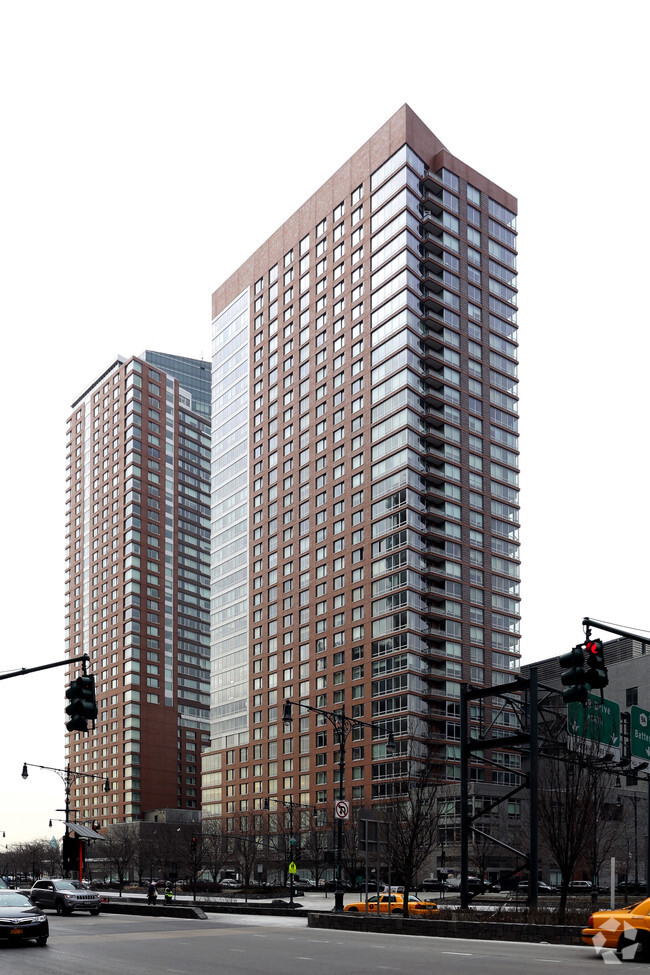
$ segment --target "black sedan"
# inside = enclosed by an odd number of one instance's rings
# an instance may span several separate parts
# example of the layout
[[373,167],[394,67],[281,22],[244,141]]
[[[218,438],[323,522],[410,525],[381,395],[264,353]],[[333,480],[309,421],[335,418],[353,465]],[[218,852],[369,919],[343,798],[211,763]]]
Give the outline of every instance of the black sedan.
[[4,889],[0,891],[0,940],[11,942],[30,940],[35,940],[38,946],[45,946],[49,936],[49,927],[48,920],[41,908],[37,906],[25,895],[13,890]]

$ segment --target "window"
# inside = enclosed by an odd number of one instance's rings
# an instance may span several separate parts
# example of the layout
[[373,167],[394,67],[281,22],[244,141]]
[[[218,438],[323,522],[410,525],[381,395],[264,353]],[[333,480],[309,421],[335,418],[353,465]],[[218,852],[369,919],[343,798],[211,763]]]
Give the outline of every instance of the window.
[[629,707],[638,705],[638,686],[633,687],[626,689],[626,707]]

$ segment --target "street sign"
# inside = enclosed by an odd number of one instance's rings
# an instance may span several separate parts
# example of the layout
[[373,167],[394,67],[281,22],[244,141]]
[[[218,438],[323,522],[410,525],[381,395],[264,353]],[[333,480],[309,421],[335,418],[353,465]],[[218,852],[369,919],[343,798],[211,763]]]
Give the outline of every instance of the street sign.
[[614,760],[619,761],[621,756],[620,713],[620,707],[616,702],[606,699],[601,702],[600,695],[590,694],[585,705],[575,702],[568,704],[567,715],[569,747],[576,747],[578,740],[593,742],[595,756],[611,755]]
[[631,706],[630,711],[630,756],[632,759],[637,758],[641,761],[650,762],[650,711],[645,710],[637,706]]
[[296,874],[297,870],[296,862],[292,861],[291,861],[288,868],[289,872],[289,874]]
[[335,818],[338,820],[345,820],[349,819],[350,811],[350,806],[348,801],[340,799],[336,801],[335,806]]

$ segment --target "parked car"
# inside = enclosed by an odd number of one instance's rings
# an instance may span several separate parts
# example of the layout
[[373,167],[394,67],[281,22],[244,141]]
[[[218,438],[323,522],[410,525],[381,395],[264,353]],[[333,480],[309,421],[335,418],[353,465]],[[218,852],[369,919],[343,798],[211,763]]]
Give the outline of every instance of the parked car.
[[0,940],[7,941],[35,940],[37,945],[42,947],[46,945],[49,935],[49,922],[41,908],[37,906],[24,894],[4,887],[0,892]]
[[[375,914],[391,914],[400,915],[404,914],[404,897],[400,894],[386,894],[372,895],[367,901],[361,901],[349,904],[344,907],[344,912],[357,913],[365,912]],[[422,901],[414,895],[408,897],[408,911],[409,915],[424,917],[431,916],[439,913],[437,904],[432,901]]]
[[[468,884],[468,891],[471,893],[481,893],[486,886],[479,877],[472,876],[468,876],[467,880]],[[461,877],[452,877],[447,880],[448,889],[459,891],[461,886]]]
[[423,880],[421,886],[424,891],[439,891],[450,890],[451,888],[449,884],[446,880],[440,880],[436,877],[428,877]]
[[598,949],[609,948],[621,953],[622,960],[650,960],[650,897],[634,905],[613,910],[595,912],[589,917],[588,926],[582,929],[581,936],[585,944],[592,945]]
[[576,881],[572,881],[569,883],[568,890],[569,893],[590,893],[592,890],[592,886],[591,882],[582,880],[583,881],[578,880]]
[[299,879],[294,881],[294,885],[293,883],[294,890],[301,891],[311,891],[317,889],[314,881],[306,879]]
[[31,889],[30,896],[33,902],[44,909],[48,908],[56,910],[57,914],[69,914],[75,911],[88,911],[94,915],[98,915],[100,911],[100,898],[96,892],[89,890],[78,890],[69,880],[56,878],[37,881]]
[[[538,892],[541,896],[543,894],[550,895],[554,894],[557,892],[555,888],[542,881],[538,881]],[[518,885],[518,892],[527,894],[529,890],[529,881],[521,881]]]
[[224,878],[219,882],[221,887],[225,889],[241,889],[242,885],[240,882],[232,878]]
[[617,893],[623,894],[627,893],[629,895],[645,895],[647,892],[647,888],[645,883],[636,883],[633,881],[623,881],[618,884],[616,888]]
[[339,888],[345,890],[350,891],[354,888],[351,883],[347,881],[338,882],[334,879],[329,879],[331,880],[326,881],[325,888],[329,891],[333,891]]

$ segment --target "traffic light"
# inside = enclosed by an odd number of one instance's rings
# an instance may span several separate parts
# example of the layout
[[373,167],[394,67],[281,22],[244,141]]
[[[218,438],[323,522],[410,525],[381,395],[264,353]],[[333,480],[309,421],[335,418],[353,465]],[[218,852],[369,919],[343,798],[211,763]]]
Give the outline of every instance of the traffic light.
[[93,721],[93,727],[98,714],[98,709],[95,696],[94,676],[90,675],[83,675],[72,681],[66,692],[66,697],[70,702],[65,709],[70,718],[66,725],[67,731],[88,731],[88,721]]
[[62,863],[64,872],[67,873],[79,869],[79,849],[80,841],[77,837],[66,833],[63,837],[62,844]]
[[192,835],[191,840],[191,849],[193,854],[195,854],[197,850],[198,842],[197,836],[196,835]]
[[568,653],[560,656],[558,660],[561,667],[568,668],[561,675],[561,683],[567,688],[562,695],[565,703],[577,702],[584,703],[588,700],[588,677],[584,666],[585,656],[582,645],[577,645]]
[[601,640],[586,641],[585,645],[587,672],[587,682],[592,689],[601,689],[608,685],[608,675],[604,660],[604,655],[603,644]]

